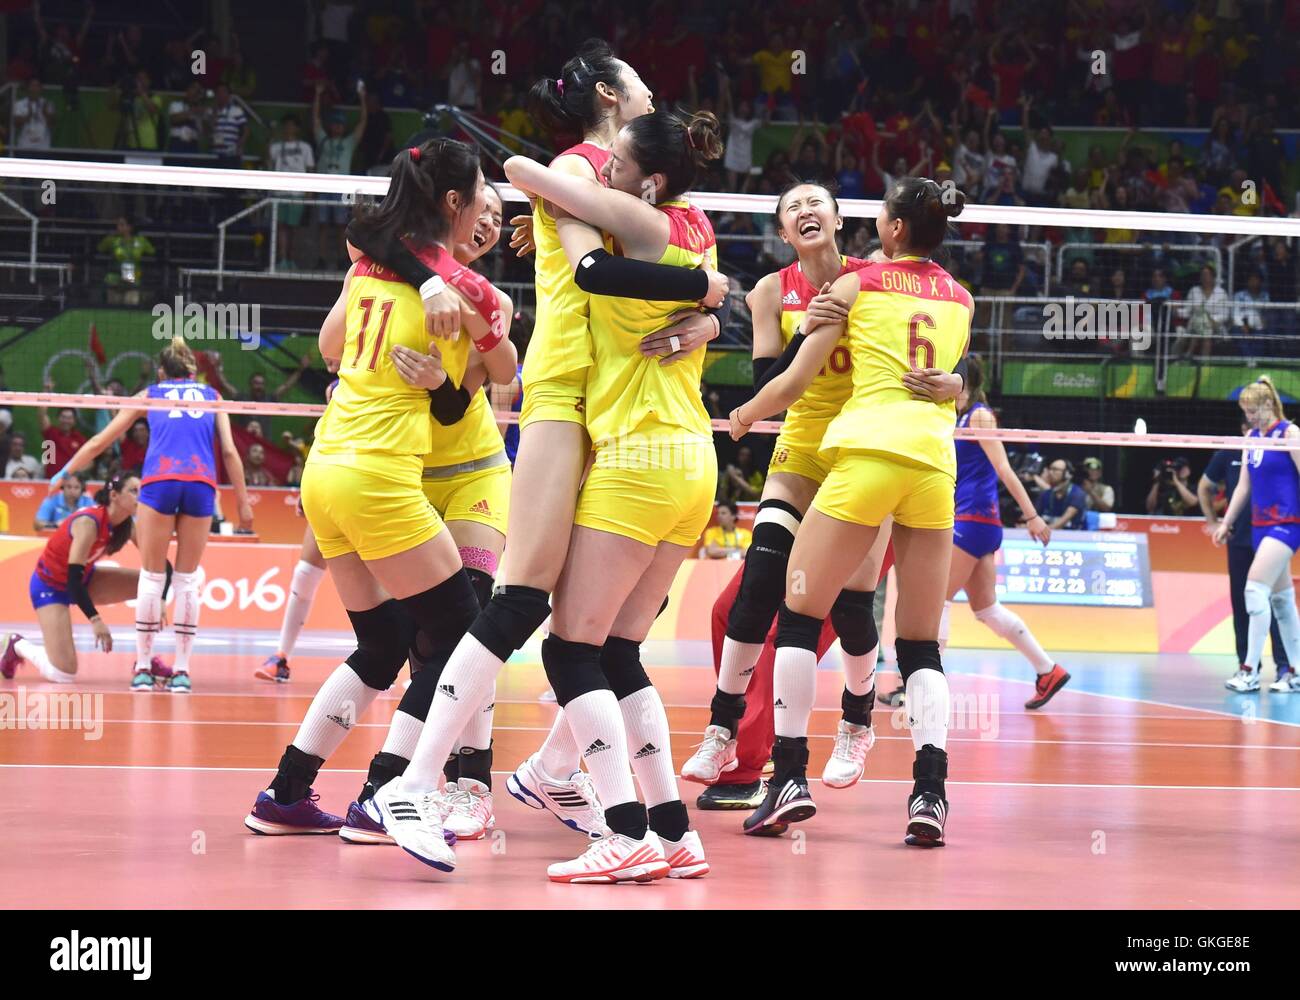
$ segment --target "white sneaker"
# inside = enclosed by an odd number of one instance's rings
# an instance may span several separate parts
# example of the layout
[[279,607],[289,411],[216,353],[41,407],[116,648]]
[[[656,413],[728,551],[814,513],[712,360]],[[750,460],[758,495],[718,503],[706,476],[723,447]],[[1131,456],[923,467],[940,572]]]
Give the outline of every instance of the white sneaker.
[[669,874],[670,866],[664,856],[662,844],[652,832],[640,841],[618,834],[610,834],[594,842],[576,860],[549,865],[547,872],[551,881],[562,883],[592,883],[605,884],[630,881],[645,883],[663,878]]
[[1300,677],[1293,669],[1282,674],[1269,687],[1270,692],[1283,694],[1300,692]]
[[531,808],[548,810],[565,825],[594,839],[608,835],[609,831],[605,823],[603,808],[596,794],[589,775],[578,769],[566,780],[555,779],[546,774],[540,764],[540,753],[533,753],[507,780],[507,789],[511,795]]
[[857,783],[864,773],[866,756],[875,743],[874,727],[851,724],[841,718],[836,735],[832,753],[825,766],[822,778],[825,785],[832,788],[847,788]]
[[458,840],[480,840],[495,824],[492,793],[483,783],[473,779],[464,778],[457,782],[450,782],[445,786],[443,801],[445,812],[444,827],[452,831]]
[[1260,690],[1259,672],[1255,670],[1240,669],[1237,673],[1225,681],[1225,687],[1233,691],[1241,693],[1255,692]]
[[737,741],[726,727],[710,725],[705,730],[703,739],[692,756],[682,766],[681,775],[683,779],[709,785],[716,784],[723,773],[736,769],[738,765],[736,758]]
[[424,864],[446,872],[454,871],[456,861],[454,851],[446,844],[443,827],[443,797],[436,791],[412,796],[399,790],[401,779],[394,779],[382,787],[363,807],[371,819],[382,824],[385,830],[395,843]]
[[688,830],[679,842],[661,838],[663,852],[669,865],[668,877],[682,879],[699,878],[709,873],[710,867],[705,857],[698,831]]

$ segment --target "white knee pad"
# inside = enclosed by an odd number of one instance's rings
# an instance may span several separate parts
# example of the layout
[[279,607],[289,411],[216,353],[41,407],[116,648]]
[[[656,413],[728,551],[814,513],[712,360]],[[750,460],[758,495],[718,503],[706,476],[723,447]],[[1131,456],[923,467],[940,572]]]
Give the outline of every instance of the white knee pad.
[[1295,588],[1288,588],[1282,591],[1274,592],[1270,595],[1270,605],[1275,617],[1288,617],[1295,612]]
[[1244,590],[1244,602],[1247,613],[1252,616],[1263,615],[1269,611],[1273,595],[1270,587],[1258,581],[1247,581]]
[[1023,622],[1018,615],[1007,609],[997,601],[989,606],[975,612],[975,618],[1000,637],[1009,641],[1019,632],[1025,628]]

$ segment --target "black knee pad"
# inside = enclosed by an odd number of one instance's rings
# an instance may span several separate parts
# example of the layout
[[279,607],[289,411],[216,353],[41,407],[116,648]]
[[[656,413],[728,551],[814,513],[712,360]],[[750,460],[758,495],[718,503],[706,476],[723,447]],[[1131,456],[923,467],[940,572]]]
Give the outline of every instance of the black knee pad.
[[419,628],[415,644],[422,661],[438,651],[453,649],[476,619],[481,609],[469,575],[462,568],[443,582],[425,591],[402,599],[401,604]]
[[505,586],[493,596],[469,629],[469,633],[498,658],[503,661],[524,645],[550,614],[548,594],[540,589],[521,586]]
[[651,686],[651,682],[642,665],[640,657],[640,644],[630,639],[615,637],[609,637],[601,650],[601,666],[606,679],[615,696],[620,700],[638,691]]
[[551,634],[542,643],[542,661],[548,680],[555,693],[558,706],[563,707],[576,698],[595,690],[608,690],[609,686],[601,667],[601,648],[591,644],[570,642]]
[[778,616],[778,629],[775,641],[775,647],[796,647],[816,651],[824,620],[793,612],[782,602]]
[[494,585],[494,579],[492,575],[480,569],[467,567],[465,571],[470,580],[480,608],[486,607],[492,597]]
[[446,659],[442,658],[440,667],[435,668],[428,665],[414,673],[409,686],[405,691],[399,703],[398,710],[422,721],[426,720],[442,670],[441,665],[445,665]]
[[830,617],[832,625],[841,642],[841,646],[845,653],[856,656],[865,655],[878,645],[878,634],[874,618],[875,591],[842,590],[832,607]]
[[410,619],[396,600],[390,599],[375,608],[360,612],[347,611],[357,638],[357,649],[345,660],[366,686],[381,691],[387,690],[396,679],[407,658],[413,635],[413,627]]
[[[766,500],[760,504],[751,544],[746,554],[741,585],[728,618],[727,636],[737,641],[749,643],[763,643],[785,595],[786,573],[794,539],[790,526],[791,519],[797,524],[801,516],[793,505],[777,500]],[[784,523],[761,520],[765,511],[779,513]]]
[[899,671],[904,685],[912,674],[921,669],[931,669],[943,672],[938,640],[915,640],[895,639],[895,647]]

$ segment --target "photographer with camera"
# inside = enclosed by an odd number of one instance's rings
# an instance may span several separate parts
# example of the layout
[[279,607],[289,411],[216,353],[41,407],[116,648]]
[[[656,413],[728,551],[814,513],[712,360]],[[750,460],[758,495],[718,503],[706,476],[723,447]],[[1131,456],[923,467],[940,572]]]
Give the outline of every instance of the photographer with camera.
[[1199,510],[1199,500],[1196,493],[1190,488],[1191,467],[1187,457],[1180,456],[1173,459],[1164,459],[1153,470],[1151,487],[1146,500],[1146,512],[1151,515],[1180,516],[1191,510]]
[[1036,509],[1053,531],[1060,529],[1072,530],[1083,529],[1085,525],[1085,513],[1088,507],[1087,497],[1083,490],[1073,483],[1073,471],[1065,458],[1056,458],[1049,463],[1044,476],[1035,478],[1043,488],[1043,492],[1035,500]]

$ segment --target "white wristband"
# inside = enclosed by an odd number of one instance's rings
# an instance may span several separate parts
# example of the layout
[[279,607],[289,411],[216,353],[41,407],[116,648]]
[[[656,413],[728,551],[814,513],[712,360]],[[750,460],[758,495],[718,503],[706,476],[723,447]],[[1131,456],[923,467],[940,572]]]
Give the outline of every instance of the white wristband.
[[443,291],[446,287],[445,282],[441,276],[435,274],[423,283],[420,287],[419,291],[422,299],[426,300],[435,296]]

